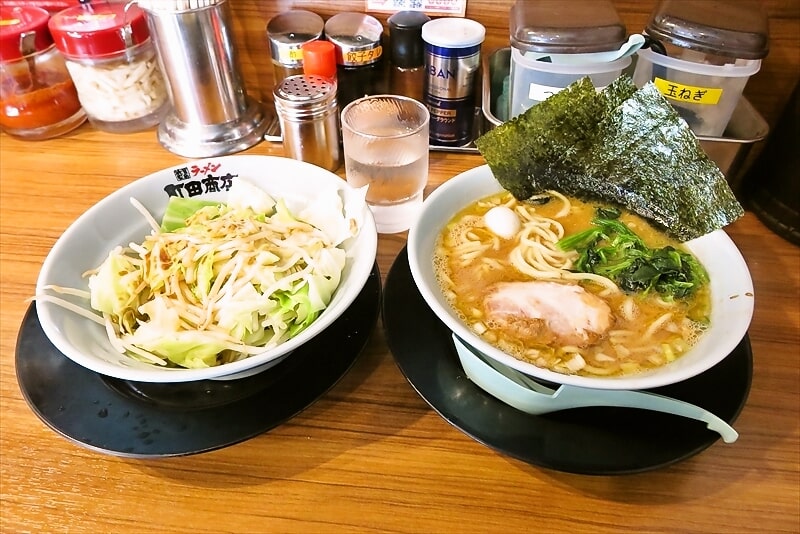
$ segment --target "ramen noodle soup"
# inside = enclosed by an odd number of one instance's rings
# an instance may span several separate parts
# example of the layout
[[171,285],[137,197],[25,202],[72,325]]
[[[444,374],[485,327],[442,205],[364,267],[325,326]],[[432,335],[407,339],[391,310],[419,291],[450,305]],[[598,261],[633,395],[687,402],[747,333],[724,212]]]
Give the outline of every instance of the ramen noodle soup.
[[[461,319],[479,336],[499,349],[519,359],[555,372],[588,376],[621,376],[659,367],[674,360],[689,349],[705,328],[710,306],[709,288],[707,283],[686,298],[665,299],[656,291],[632,293],[624,291],[608,278],[594,274],[575,272],[573,265],[579,252],[562,250],[556,245],[560,239],[591,227],[596,206],[550,191],[542,203],[517,201],[510,193],[504,191],[473,203],[454,217],[438,237],[434,257],[436,276],[446,298]],[[624,212],[619,218],[651,248],[671,246],[684,252],[688,250],[631,212]]]

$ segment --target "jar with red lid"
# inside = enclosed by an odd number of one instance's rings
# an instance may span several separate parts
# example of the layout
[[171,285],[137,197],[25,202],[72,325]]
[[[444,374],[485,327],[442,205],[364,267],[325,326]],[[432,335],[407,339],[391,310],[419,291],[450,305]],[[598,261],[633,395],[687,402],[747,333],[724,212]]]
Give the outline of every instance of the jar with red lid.
[[50,20],[49,28],[58,49],[66,60],[66,64],[77,89],[80,100],[92,125],[101,130],[114,133],[125,133],[144,130],[157,125],[168,108],[168,91],[152,44],[144,11],[134,4],[109,3],[86,3],[56,13]]
[[34,140],[48,139],[64,134],[76,128],[87,119],[81,106],[75,86],[66,68],[64,59],[55,46],[47,26],[50,15],[44,9],[33,7],[9,7],[0,5],[0,130],[17,137]]

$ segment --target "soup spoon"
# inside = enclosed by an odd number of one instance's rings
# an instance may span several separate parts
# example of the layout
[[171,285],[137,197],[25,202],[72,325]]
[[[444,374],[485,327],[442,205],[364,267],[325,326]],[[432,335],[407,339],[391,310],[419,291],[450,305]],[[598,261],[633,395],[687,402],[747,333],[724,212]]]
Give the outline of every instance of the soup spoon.
[[474,383],[500,400],[526,413],[537,415],[579,407],[600,406],[626,407],[663,412],[704,422],[709,429],[719,433],[725,443],[734,443],[738,438],[738,433],[726,422],[709,411],[687,402],[649,392],[625,390],[607,390],[561,385],[556,390],[548,387],[509,367],[481,354],[468,346],[454,334],[453,339],[457,353],[467,375]]

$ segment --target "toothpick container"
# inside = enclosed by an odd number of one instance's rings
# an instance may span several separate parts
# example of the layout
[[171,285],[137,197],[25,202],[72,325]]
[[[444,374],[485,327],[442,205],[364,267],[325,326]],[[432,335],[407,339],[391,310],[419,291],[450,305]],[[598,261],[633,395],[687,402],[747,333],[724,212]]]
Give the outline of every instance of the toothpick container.
[[268,125],[268,117],[259,102],[247,95],[237,56],[228,0],[139,0],[138,5],[146,11],[151,35],[168,86],[171,108],[159,125],[158,140],[166,149],[185,157],[209,157],[237,152],[255,145],[262,139]]

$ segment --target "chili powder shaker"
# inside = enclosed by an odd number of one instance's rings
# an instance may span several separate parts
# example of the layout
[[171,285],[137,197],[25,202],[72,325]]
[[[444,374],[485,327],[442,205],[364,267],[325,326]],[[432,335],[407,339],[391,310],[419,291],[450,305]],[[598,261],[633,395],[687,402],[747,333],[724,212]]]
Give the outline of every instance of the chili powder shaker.
[[275,106],[281,126],[283,143],[285,154],[291,158],[311,163],[334,172],[340,167],[342,159],[340,143],[340,131],[337,98],[337,82],[329,77],[314,75],[293,75],[285,78],[273,91]]
[[268,126],[269,118],[259,102],[247,95],[237,56],[228,0],[139,0],[138,4],[147,14],[151,37],[156,49],[162,72],[166,78],[171,107],[159,124],[158,140],[168,150],[185,157],[206,157],[222,155],[243,150],[259,143]]
[[86,115],[80,103],[76,89],[66,67],[65,60],[55,46],[48,28],[49,14],[46,10],[33,6],[8,7],[0,5],[0,128],[10,135],[29,140],[42,140],[59,136],[75,129],[86,120]]
[[316,75],[337,79],[336,49],[334,45],[328,41],[324,40],[316,40],[302,45],[303,60],[303,74],[310,75]]

